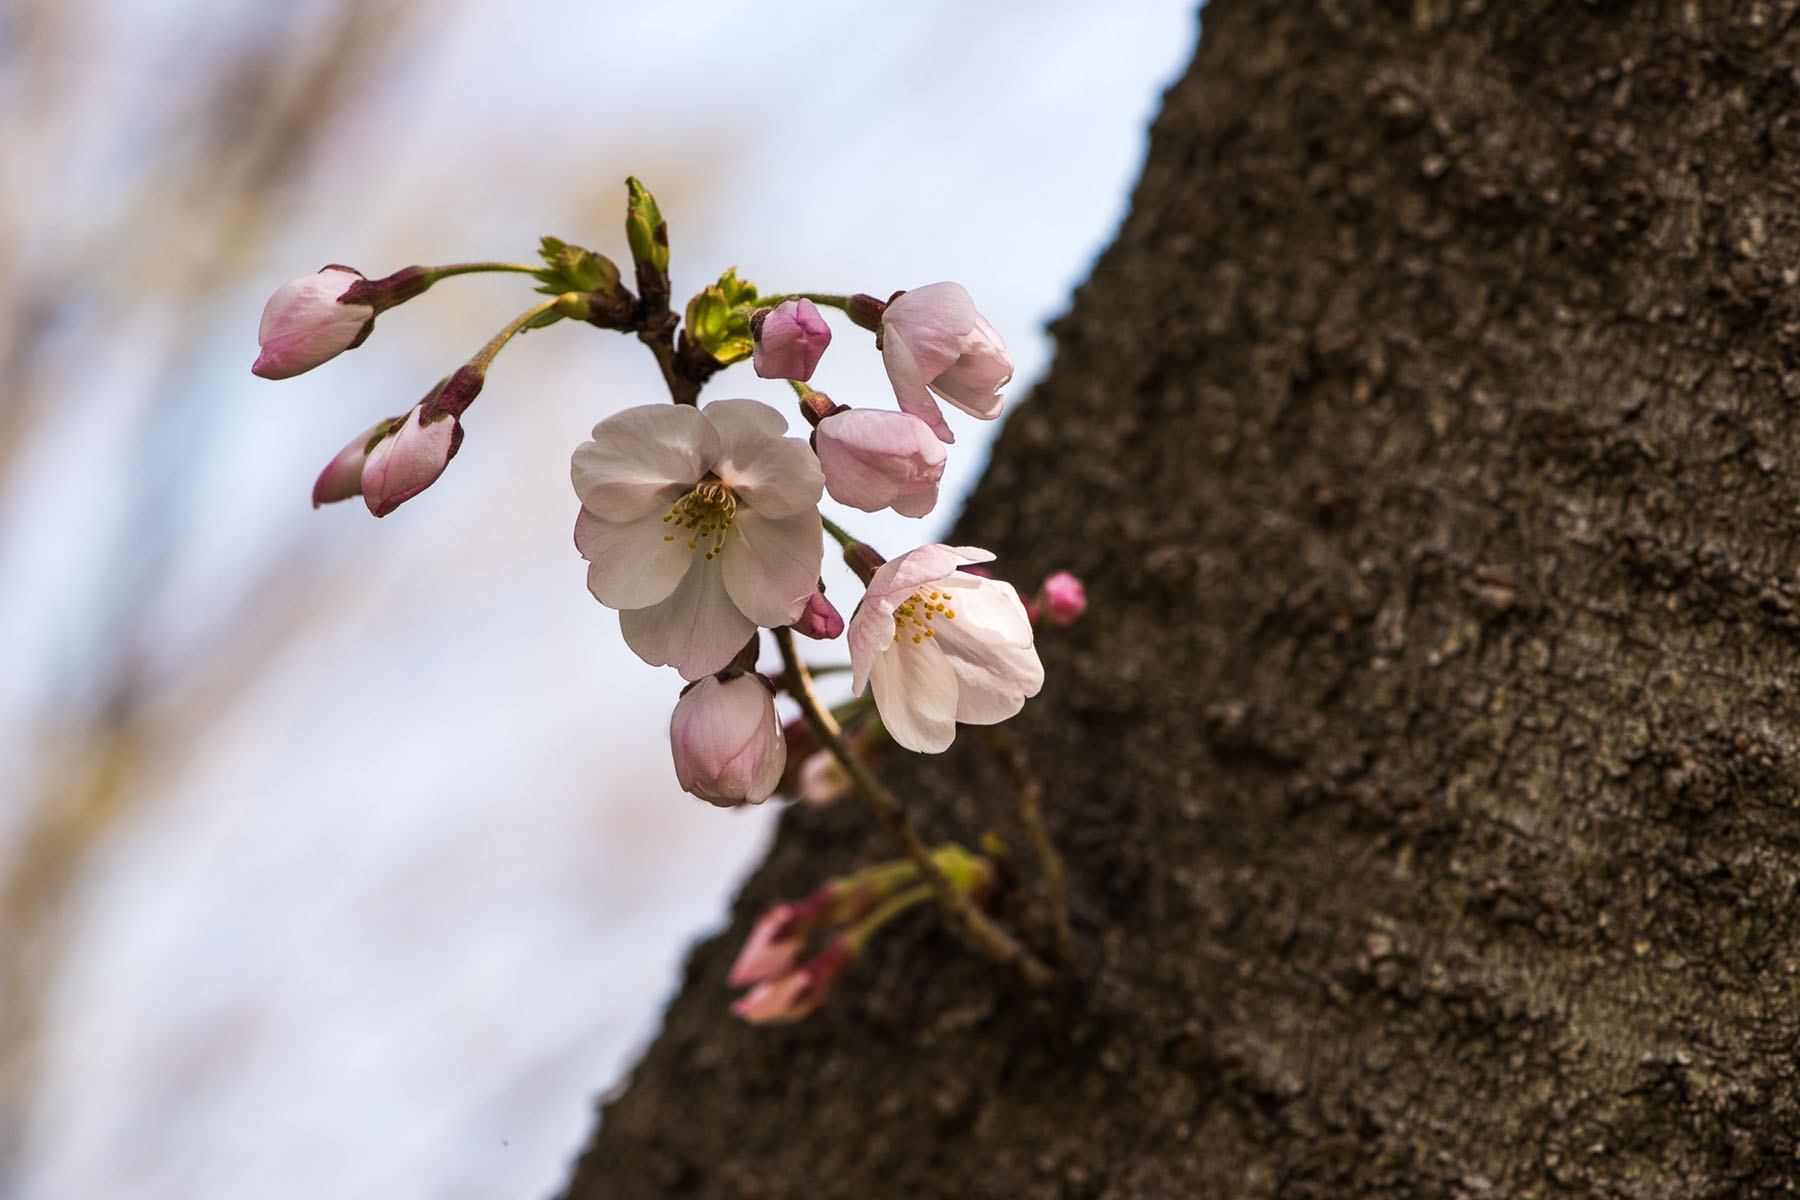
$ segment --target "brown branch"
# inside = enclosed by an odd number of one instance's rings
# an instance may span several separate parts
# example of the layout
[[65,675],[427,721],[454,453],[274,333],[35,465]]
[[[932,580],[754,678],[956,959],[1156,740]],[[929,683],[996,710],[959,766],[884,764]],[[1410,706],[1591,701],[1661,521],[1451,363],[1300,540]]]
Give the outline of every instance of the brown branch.
[[784,683],[823,744],[829,749],[870,804],[887,833],[930,886],[945,915],[995,961],[1014,966],[1026,982],[1033,987],[1046,986],[1052,978],[1050,968],[976,907],[967,895],[957,889],[934,860],[894,797],[847,744],[837,722],[818,700],[807,671],[798,656],[790,629],[781,628],[774,630],[784,664]]
[[1041,805],[1043,791],[1024,754],[999,725],[978,727],[979,734],[1010,775],[1018,795],[1018,814],[1041,869],[1059,958],[1066,964],[1073,964],[1077,956],[1067,905],[1066,877],[1063,863],[1043,823]]

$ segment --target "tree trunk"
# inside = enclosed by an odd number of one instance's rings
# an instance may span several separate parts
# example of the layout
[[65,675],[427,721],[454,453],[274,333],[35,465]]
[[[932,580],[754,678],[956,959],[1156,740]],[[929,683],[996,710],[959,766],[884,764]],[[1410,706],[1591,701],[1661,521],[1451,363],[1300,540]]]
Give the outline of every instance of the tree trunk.
[[[1800,217],[1800,4],[1212,0],[1196,64],[1168,95],[1130,216],[1063,321],[1051,376],[1012,414],[956,539],[997,550],[1001,574],[1024,586],[1067,566],[1090,584],[1085,622],[1039,638],[1050,682],[1014,726],[1048,786],[1049,820],[1068,858],[1082,963],[1073,981],[1032,995],[918,912],[872,944],[820,1015],[790,1028],[749,1028],[727,1016],[726,968],[757,909],[890,852],[857,806],[792,810],[724,936],[698,948],[664,1029],[581,1158],[570,1197],[1791,1196],[1800,1177],[1799,725],[1800,533]],[[942,757],[889,756],[889,774],[934,839],[995,825],[1019,847],[1004,775],[966,734]]]

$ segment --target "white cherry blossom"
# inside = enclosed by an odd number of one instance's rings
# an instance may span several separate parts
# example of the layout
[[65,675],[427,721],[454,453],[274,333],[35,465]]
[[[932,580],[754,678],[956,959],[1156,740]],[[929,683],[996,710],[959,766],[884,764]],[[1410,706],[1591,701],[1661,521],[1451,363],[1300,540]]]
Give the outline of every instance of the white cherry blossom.
[[849,639],[855,693],[871,686],[883,725],[896,743],[918,752],[941,752],[953,742],[956,723],[994,724],[1012,717],[1043,684],[1043,669],[1033,645],[1032,625],[1017,592],[1007,583],[959,571],[958,566],[992,560],[993,554],[976,548],[933,545],[917,549],[881,565],[870,581],[862,604],[850,622]]
[[655,665],[672,665],[691,681],[725,668],[758,628],[792,624],[816,590],[822,551],[818,506],[824,478],[806,441],[785,437],[786,423],[779,413],[759,401],[717,400],[701,409],[669,403],[625,409],[601,422],[573,455],[572,478],[583,505],[574,530],[577,547],[589,564],[588,587],[599,602],[619,610],[623,637],[636,654]]

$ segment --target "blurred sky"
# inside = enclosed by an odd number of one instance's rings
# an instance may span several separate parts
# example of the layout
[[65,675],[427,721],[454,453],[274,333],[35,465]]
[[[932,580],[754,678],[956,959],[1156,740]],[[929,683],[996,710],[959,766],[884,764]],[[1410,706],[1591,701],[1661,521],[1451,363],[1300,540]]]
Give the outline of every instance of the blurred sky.
[[[122,181],[154,177],[191,150],[190,65],[307,34],[331,5],[123,0],[101,4],[47,73],[79,80],[54,145],[39,145],[14,111],[1,223],[42,256],[100,225],[124,230],[133,258],[80,265],[106,279],[98,309],[47,323],[37,347],[59,387],[0,495],[0,789],[0,844],[17,832],[69,714],[101,702],[126,623],[150,712],[172,711],[125,785],[134,803],[91,852],[57,918],[25,1142],[0,1182],[3,1200],[534,1196],[552,1193],[589,1128],[593,1104],[650,1036],[688,942],[719,923],[737,880],[765,843],[774,809],[722,812],[678,793],[667,756],[667,715],[681,682],[627,652],[573,550],[568,454],[608,412],[664,397],[650,357],[633,341],[567,323],[514,341],[467,418],[464,448],[439,484],[379,523],[356,502],[311,511],[312,476],[351,435],[401,411],[533,299],[517,276],[456,278],[383,317],[368,344],[308,375],[275,385],[248,375],[262,301],[283,280],[340,261],[376,276],[413,262],[525,258],[544,232],[623,258],[623,178],[635,173],[655,191],[670,225],[677,302],[732,264],[766,290],[889,291],[959,279],[1014,350],[1016,404],[1047,363],[1044,332],[1121,218],[1159,95],[1190,56],[1197,25],[1187,0],[782,5],[441,2],[420,7],[302,170],[266,200],[275,220],[184,290],[179,313],[144,304],[122,265],[179,276],[229,211],[202,192],[149,211],[121,211]],[[925,522],[835,514],[891,556],[942,533],[982,462],[991,428],[951,412],[957,434],[945,502]],[[812,383],[851,404],[892,403],[869,335],[834,319],[837,339]],[[754,395],[792,413],[791,396],[743,366],[714,381],[705,396]],[[233,623],[268,614],[280,632],[196,666]]]

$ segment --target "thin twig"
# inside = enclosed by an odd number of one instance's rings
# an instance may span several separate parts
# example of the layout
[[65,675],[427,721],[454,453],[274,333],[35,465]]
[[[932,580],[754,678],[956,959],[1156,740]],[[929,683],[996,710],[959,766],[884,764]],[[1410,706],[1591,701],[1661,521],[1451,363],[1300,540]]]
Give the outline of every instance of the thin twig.
[[1059,957],[1067,965],[1075,962],[1075,945],[1067,907],[1066,878],[1063,863],[1049,836],[1042,819],[1042,788],[1023,753],[998,725],[977,727],[980,735],[1011,776],[1018,795],[1019,817],[1029,839],[1043,875]]
[[994,960],[1014,966],[1026,982],[1033,987],[1043,987],[1053,978],[1049,968],[1013,937],[980,911],[965,894],[956,888],[933,859],[902,810],[899,803],[848,745],[837,722],[818,700],[807,671],[796,651],[791,630],[781,628],[774,630],[783,660],[785,684],[815,732],[868,800],[882,826],[930,886],[945,914]]

